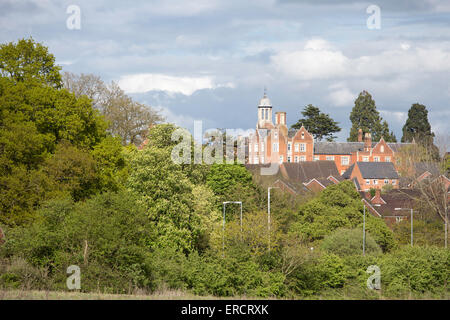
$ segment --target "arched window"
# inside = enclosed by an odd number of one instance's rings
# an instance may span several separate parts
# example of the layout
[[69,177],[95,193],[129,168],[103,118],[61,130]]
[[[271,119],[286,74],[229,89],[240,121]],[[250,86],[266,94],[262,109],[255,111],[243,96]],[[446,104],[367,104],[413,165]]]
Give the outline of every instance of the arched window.
[[269,119],[268,116],[268,109],[265,109],[265,119],[268,120]]

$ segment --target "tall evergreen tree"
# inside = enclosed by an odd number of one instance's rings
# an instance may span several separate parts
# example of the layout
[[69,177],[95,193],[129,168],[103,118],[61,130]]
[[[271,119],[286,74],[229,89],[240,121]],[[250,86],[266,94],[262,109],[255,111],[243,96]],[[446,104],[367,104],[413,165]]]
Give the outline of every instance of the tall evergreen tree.
[[376,108],[375,102],[370,94],[364,90],[359,95],[355,102],[355,104],[350,115],[350,119],[352,123],[352,127],[350,131],[350,135],[347,141],[358,141],[358,130],[361,128],[365,133],[367,132],[371,133],[373,141],[377,141],[383,137],[386,142],[396,142],[396,138],[392,131],[390,131],[386,121],[382,122],[383,120]]
[[439,159],[439,151],[438,147],[434,145],[434,134],[431,130],[431,126],[428,120],[428,111],[424,105],[418,103],[414,103],[411,107],[408,112],[408,117],[404,126],[402,130],[403,134],[401,142],[410,142],[414,141],[419,144],[426,148],[427,152],[429,152],[433,159]]
[[321,112],[319,108],[310,104],[303,109],[305,110],[301,112],[304,117],[303,119],[298,120],[298,122],[291,127],[295,129],[300,129],[302,125],[314,136],[314,138],[320,141],[324,138],[328,141],[332,141],[336,138],[333,134],[342,130],[338,125],[338,122],[336,122],[327,114]]
[[425,106],[421,104],[416,103],[411,106],[408,112],[408,117],[405,124],[402,129],[403,135],[401,141],[404,142],[412,142],[413,138],[417,143],[427,144],[433,141],[434,134],[431,130],[431,126],[428,120],[428,112]]

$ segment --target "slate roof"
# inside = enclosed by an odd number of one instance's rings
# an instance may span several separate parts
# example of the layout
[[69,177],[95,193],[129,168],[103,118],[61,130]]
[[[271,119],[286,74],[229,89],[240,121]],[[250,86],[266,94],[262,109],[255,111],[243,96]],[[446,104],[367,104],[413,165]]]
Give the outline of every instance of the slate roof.
[[357,162],[357,165],[364,179],[399,179],[399,176],[392,162]]
[[[381,197],[385,203],[377,205],[371,204],[372,208],[377,211],[380,215],[384,217],[391,216],[409,216],[410,212],[407,210],[394,210],[397,208],[414,208],[416,200],[420,195],[417,190],[405,189],[393,189],[386,193],[381,195]],[[363,199],[365,198],[365,193],[360,191],[360,194]]]
[[280,180],[285,183],[290,187],[298,191],[305,190],[304,183],[308,183],[313,179],[315,179],[325,186],[325,187],[334,183],[327,178],[332,176],[339,181],[343,180],[338,171],[334,161],[304,161],[306,162],[292,163],[283,163],[279,168],[278,172],[274,175],[261,175],[261,167],[269,168],[270,164],[246,164],[245,166],[253,175],[256,182],[264,186],[270,186],[278,180]]
[[[321,141],[319,142],[315,142],[314,147],[314,154],[342,154],[349,155],[353,152],[362,151],[364,150],[364,142],[327,142]],[[410,143],[386,143],[395,153],[402,147],[406,145],[410,145]],[[372,149],[377,143],[379,142],[372,142]]]
[[342,178],[346,179],[350,179],[351,175],[352,171],[353,173],[353,169],[355,165],[356,164],[353,164],[348,168],[347,169],[342,175]]
[[304,161],[306,162],[292,163],[283,163],[284,168],[287,175],[287,177],[290,181],[301,182],[308,182],[312,179],[322,179],[326,180],[330,175],[335,177],[337,179],[341,179],[337,169],[336,165],[334,161]]

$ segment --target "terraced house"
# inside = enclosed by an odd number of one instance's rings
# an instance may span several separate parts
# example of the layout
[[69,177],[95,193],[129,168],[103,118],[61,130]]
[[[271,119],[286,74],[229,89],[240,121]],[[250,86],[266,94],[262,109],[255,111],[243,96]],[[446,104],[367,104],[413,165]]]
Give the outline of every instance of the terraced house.
[[283,163],[326,160],[335,162],[341,176],[351,166],[357,162],[392,162],[395,167],[396,159],[396,153],[405,143],[388,143],[382,138],[378,141],[373,141],[370,133],[363,134],[362,130],[359,131],[358,142],[331,142],[315,141],[312,135],[303,126],[299,129],[288,129],[286,122],[286,112],[275,112],[275,122],[273,124],[272,105],[270,100],[265,93],[263,97],[259,102],[257,110],[258,119],[255,132],[249,136],[249,143],[248,164],[264,164],[276,162]]

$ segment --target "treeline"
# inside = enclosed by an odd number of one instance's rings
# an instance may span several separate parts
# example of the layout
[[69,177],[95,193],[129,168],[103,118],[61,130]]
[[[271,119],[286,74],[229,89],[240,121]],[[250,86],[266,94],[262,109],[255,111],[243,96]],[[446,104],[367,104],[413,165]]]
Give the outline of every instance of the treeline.
[[[404,248],[381,220],[367,215],[367,255],[362,257],[362,228],[363,206],[351,182],[345,182],[328,188],[316,196],[293,197],[275,190],[271,197],[272,221],[269,229],[267,217],[267,191],[254,183],[250,172],[241,164],[217,165],[176,164],[171,159],[172,149],[178,142],[171,139],[176,127],[170,124],[153,125],[146,133],[148,142],[142,150],[137,150],[130,135],[125,139],[111,124],[117,118],[104,111],[109,105],[94,95],[88,97],[83,90],[76,94],[64,88],[59,68],[54,64],[54,57],[40,44],[30,39],[0,46],[0,180],[0,226],[4,229],[5,241],[0,247],[0,289],[66,290],[67,266],[78,265],[81,269],[81,291],[88,292],[133,293],[138,290],[152,291],[163,288],[188,290],[201,295],[233,296],[237,295],[292,298],[323,296],[359,298],[377,298],[379,293],[366,289],[367,266],[378,265],[382,273],[382,295],[390,297],[448,297],[447,283],[450,267],[450,251],[437,248]],[[243,201],[242,225],[239,205],[227,204],[225,229],[222,223],[223,201]]]

